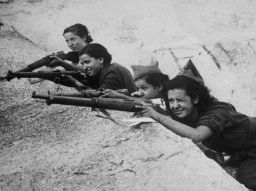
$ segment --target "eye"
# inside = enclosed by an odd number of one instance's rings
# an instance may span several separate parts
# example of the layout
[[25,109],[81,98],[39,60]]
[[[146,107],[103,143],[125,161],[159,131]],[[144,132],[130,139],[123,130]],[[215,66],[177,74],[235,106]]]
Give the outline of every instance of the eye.
[[174,99],[169,99],[169,102],[172,103],[174,102]]
[[145,91],[149,88],[145,86],[144,86],[140,88]]
[[76,39],[75,38],[71,38],[70,41],[75,41]]
[[182,102],[186,101],[185,100],[181,98],[179,99],[177,99],[177,101]]
[[89,63],[90,65],[90,60],[86,60],[85,62],[84,60],[84,64],[88,65]]

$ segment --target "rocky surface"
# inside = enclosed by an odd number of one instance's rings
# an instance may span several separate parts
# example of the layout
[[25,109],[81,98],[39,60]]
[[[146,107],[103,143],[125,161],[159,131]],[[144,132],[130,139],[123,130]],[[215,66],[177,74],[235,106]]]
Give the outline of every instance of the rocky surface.
[[[130,127],[118,125],[109,120],[99,117],[99,113],[88,108],[55,105],[49,106],[41,102],[37,102],[31,98],[32,92],[45,93],[49,90],[53,92],[72,92],[72,88],[65,88],[46,81],[31,85],[26,79],[14,80],[10,82],[0,82],[0,190],[128,190],[178,190],[195,191],[202,190],[216,190],[220,191],[247,190],[213,161],[205,157],[190,140],[178,137],[156,123]],[[4,75],[7,71],[19,69],[53,51],[65,46],[61,35],[63,28],[75,22],[83,22],[88,26],[96,40],[109,47],[115,58],[127,66],[136,61],[141,57],[140,51],[148,51],[159,61],[161,69],[171,76],[175,74],[186,62],[190,58],[194,61],[201,74],[216,95],[235,104],[241,111],[252,115],[256,114],[253,107],[255,94],[255,65],[254,67],[256,45],[252,33],[255,27],[255,2],[247,0],[245,4],[238,1],[218,1],[207,3],[200,1],[173,1],[171,4],[166,0],[135,3],[131,1],[123,1],[122,3],[94,1],[42,0],[16,0],[12,1],[1,1],[0,10],[1,25],[0,32],[0,76]],[[122,120],[131,117],[131,113],[112,111],[113,118]],[[83,6],[89,7],[88,11],[84,11]],[[216,79],[220,80],[222,84],[216,83]],[[237,32],[230,34],[235,28]]]

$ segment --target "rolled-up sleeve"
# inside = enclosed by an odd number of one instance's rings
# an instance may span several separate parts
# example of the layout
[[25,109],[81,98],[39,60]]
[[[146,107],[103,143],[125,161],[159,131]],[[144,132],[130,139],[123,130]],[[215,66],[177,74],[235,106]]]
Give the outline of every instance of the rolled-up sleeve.
[[213,132],[213,136],[217,136],[218,135],[223,131],[223,127],[222,122],[223,124],[223,118],[219,115],[216,113],[207,113],[201,117],[197,125],[198,126],[206,126],[210,128]]
[[222,104],[216,105],[211,108],[203,115],[200,118],[197,125],[203,125],[209,127],[213,132],[213,136],[219,135],[219,134],[227,128],[231,127],[235,124],[238,117],[235,108],[230,104],[224,103],[220,103]]

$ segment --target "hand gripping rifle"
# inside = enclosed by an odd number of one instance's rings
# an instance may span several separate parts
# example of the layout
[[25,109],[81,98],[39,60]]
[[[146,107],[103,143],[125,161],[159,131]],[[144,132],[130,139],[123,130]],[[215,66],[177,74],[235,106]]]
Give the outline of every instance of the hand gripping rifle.
[[[13,73],[26,72],[30,72],[34,70],[43,66],[48,66],[54,59],[58,59],[55,57],[57,57],[62,60],[67,60],[74,61],[74,58],[78,57],[76,52],[69,52],[66,54],[63,52],[58,52],[46,56],[30,64],[24,68],[19,70]],[[6,76],[2,77],[0,77],[0,81],[6,80],[9,81],[13,79],[14,77],[14,76],[7,74]],[[79,61],[77,60],[76,60],[77,62]]]
[[100,108],[105,109],[122,111],[135,112],[139,111],[143,109],[143,104],[141,101],[129,100],[122,99],[106,98],[95,97],[91,98],[72,97],[64,96],[55,96],[50,94],[48,95],[43,95],[37,94],[33,91],[32,98],[43,99],[46,101],[47,105],[55,104],[68,105],[79,106],[96,108]]

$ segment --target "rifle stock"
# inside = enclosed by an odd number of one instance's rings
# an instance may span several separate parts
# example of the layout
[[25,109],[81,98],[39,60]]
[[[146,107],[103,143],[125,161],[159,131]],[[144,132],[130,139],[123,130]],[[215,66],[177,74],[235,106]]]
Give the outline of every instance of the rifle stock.
[[86,107],[101,108],[105,109],[122,111],[135,112],[139,111],[143,109],[143,105],[141,101],[131,100],[118,99],[108,98],[100,98],[96,97],[92,98],[70,97],[66,96],[57,96],[49,94],[50,95],[44,95],[36,94],[34,91],[31,98],[44,99],[48,105],[55,104],[67,105],[80,106]]

